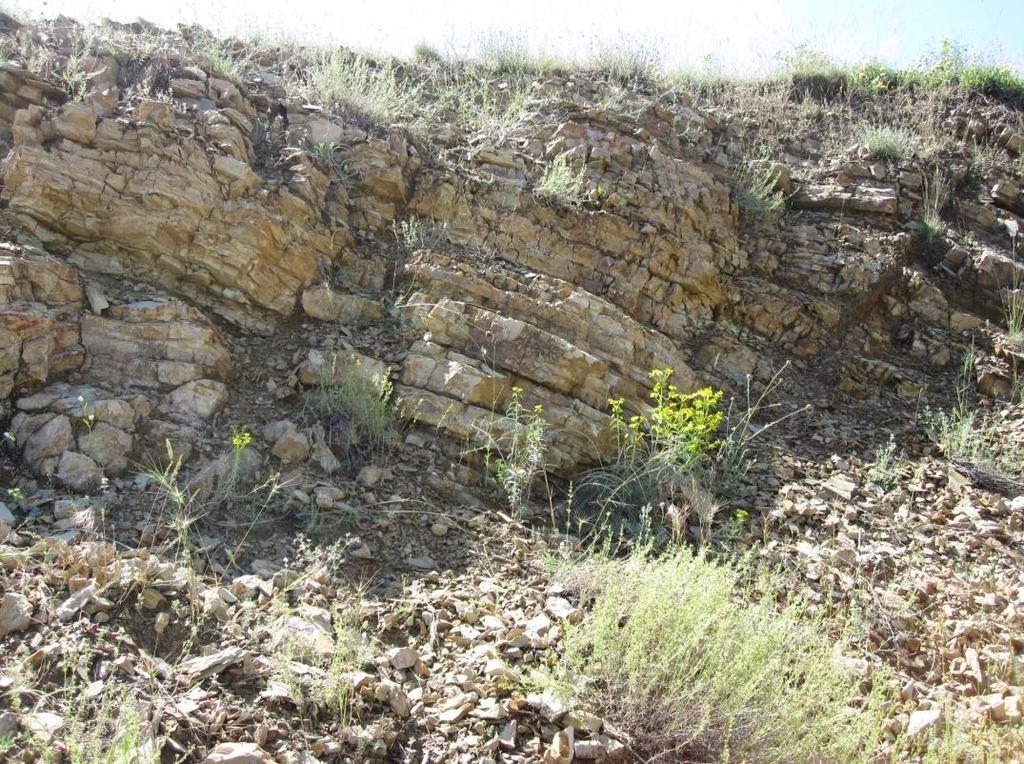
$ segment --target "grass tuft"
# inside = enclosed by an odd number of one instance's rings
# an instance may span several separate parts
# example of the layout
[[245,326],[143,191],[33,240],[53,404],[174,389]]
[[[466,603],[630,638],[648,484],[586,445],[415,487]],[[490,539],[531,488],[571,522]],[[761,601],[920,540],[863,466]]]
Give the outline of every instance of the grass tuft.
[[393,66],[374,62],[364,57],[338,50],[315,53],[306,70],[300,88],[307,100],[333,110],[351,110],[369,120],[380,123],[395,122],[414,113],[420,98],[419,86],[401,80]]
[[625,86],[642,87],[658,81],[661,69],[661,60],[660,53],[654,45],[646,41],[625,39],[615,44],[602,44],[592,52],[586,67],[591,70],[603,74],[611,80]]
[[929,181],[926,177],[922,199],[923,214],[920,223],[920,231],[927,244],[938,242],[946,233],[946,224],[942,218],[942,212],[949,198],[949,187],[945,180],[937,174]]
[[579,207],[584,200],[583,183],[585,171],[585,165],[581,164],[578,170],[574,169],[570,152],[566,151],[556,156],[545,168],[543,174],[534,191],[535,195],[542,200],[571,207]]
[[572,706],[600,714],[625,733],[634,754],[642,761],[862,761],[868,759],[880,732],[882,696],[885,682],[879,677],[863,688],[836,657],[843,645],[830,639],[822,622],[805,616],[800,601],[778,606],[774,589],[751,602],[741,594],[742,570],[683,550],[657,560],[640,551],[626,559],[591,562],[579,569],[594,596],[592,610],[581,625],[567,628],[561,662],[548,677],[556,693]]
[[899,127],[884,125],[867,124],[861,126],[858,132],[858,141],[865,146],[871,158],[895,160],[901,160],[909,157],[913,154],[918,142],[917,136],[910,131]]
[[423,41],[416,43],[414,50],[415,61],[425,64],[440,63],[444,62],[444,56],[435,48]]
[[400,404],[394,397],[394,386],[386,373],[369,376],[354,363],[339,364],[336,357],[330,366],[325,366],[318,389],[313,392],[313,406],[324,417],[330,443],[341,448],[358,450],[373,458],[381,458],[398,439],[396,425]]
[[757,161],[748,161],[741,164],[734,177],[738,187],[735,194],[735,199],[739,206],[744,222],[751,224],[762,223],[785,207],[785,195],[778,187],[778,178],[768,163]]

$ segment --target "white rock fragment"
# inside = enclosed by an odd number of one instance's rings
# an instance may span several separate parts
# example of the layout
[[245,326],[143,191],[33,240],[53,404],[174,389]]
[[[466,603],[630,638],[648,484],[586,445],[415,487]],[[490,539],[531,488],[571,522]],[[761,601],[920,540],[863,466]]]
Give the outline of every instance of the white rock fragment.
[[29,626],[33,609],[28,599],[22,595],[15,593],[7,592],[0,601],[0,637],[15,631],[23,630]]

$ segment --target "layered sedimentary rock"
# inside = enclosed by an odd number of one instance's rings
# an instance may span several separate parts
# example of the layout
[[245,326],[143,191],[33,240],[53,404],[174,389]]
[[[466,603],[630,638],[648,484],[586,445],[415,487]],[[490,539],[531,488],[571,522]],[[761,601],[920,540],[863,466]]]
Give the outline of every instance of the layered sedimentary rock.
[[652,109],[636,120],[587,111],[575,114],[537,144],[548,157],[567,154],[586,167],[584,183],[592,201],[584,209],[542,203],[515,174],[522,163],[478,152],[475,159],[509,175],[484,181],[421,170],[409,207],[423,222],[443,228],[451,252],[420,250],[407,262],[403,276],[414,289],[403,312],[422,334],[412,346],[402,369],[400,390],[412,415],[473,441],[483,427],[499,426],[513,386],[522,387],[527,404],[540,404],[553,432],[552,460],[563,469],[601,459],[610,445],[607,423],[608,399],[623,397],[634,407],[644,407],[651,368],[674,368],[677,383],[688,390],[698,382],[681,347],[709,324],[726,299],[720,274],[744,267],[745,257],[738,249],[736,212],[727,189],[706,170],[684,159],[674,112]]
[[84,269],[151,282],[210,309],[238,325],[254,329],[268,329],[267,312],[287,315],[294,309],[298,294],[319,275],[318,257],[328,262],[346,241],[345,235],[320,219],[327,183],[300,152],[288,169],[286,181],[264,182],[249,165],[251,120],[233,108],[210,109],[194,120],[177,116],[169,103],[145,100],[129,116],[95,116],[84,104],[72,104],[59,111],[34,110],[22,120],[17,145],[5,161],[3,198],[13,219],[48,247],[67,251],[70,261]]
[[[566,101],[552,82],[533,89],[523,119],[505,135],[456,136],[439,125],[435,138],[451,151],[434,154],[402,128],[362,125],[287,94],[282,77],[268,72],[242,83],[182,62],[166,63],[167,97],[118,96],[116,60],[89,61],[93,88],[80,102],[67,102],[51,84],[22,70],[0,67],[0,122],[7,118],[15,146],[5,161],[2,197],[18,235],[63,258],[12,250],[0,260],[0,400],[16,402],[62,380],[97,386],[115,396],[144,392],[153,410],[135,425],[130,449],[203,426],[226,403],[232,363],[224,336],[206,317],[221,317],[242,329],[273,333],[301,305],[310,330],[353,340],[341,355],[379,378],[391,373],[407,415],[471,443],[517,427],[503,415],[517,386],[525,406],[539,405],[551,427],[549,460],[565,473],[609,455],[608,400],[622,397],[632,412],[645,408],[653,368],[673,368],[678,386],[765,384],[786,360],[809,360],[852,343],[858,350],[836,368],[836,388],[858,397],[882,385],[912,396],[927,384],[927,372],[949,362],[948,335],[980,327],[974,305],[965,306],[915,269],[915,258],[969,283],[993,319],[1019,267],[1000,245],[950,245],[931,262],[912,231],[924,208],[928,167],[914,159],[886,164],[857,151],[822,162],[760,162],[797,214],[777,217],[762,229],[741,226],[736,169],[746,160],[742,128],[696,114],[684,96],[603,109]],[[964,220],[985,238],[1019,230],[1020,190],[1016,179],[994,178],[977,204],[963,199]],[[72,443],[55,455],[45,448],[29,449],[35,471],[55,475],[65,452],[67,482],[107,471],[110,463],[87,450],[72,427]],[[294,383],[316,386],[343,374],[326,343],[309,343],[295,359]],[[567,199],[537,193],[556,157],[568,162],[582,179]],[[95,273],[146,288],[108,304],[88,291]],[[885,359],[895,346],[911,360],[907,368]],[[55,418],[68,415],[50,407],[21,414]],[[379,295],[398,286],[398,310]],[[68,433],[57,423],[50,426],[58,442]]]
[[66,93],[57,85],[13,62],[0,62],[0,132],[6,132],[10,130],[17,112],[30,106],[60,105],[68,99]]
[[15,388],[42,383],[79,367],[85,358],[80,339],[80,312],[84,296],[76,271],[55,258],[39,255],[27,255],[17,248],[8,246],[0,250],[0,410]]
[[36,475],[52,477],[73,490],[94,491],[104,477],[122,475],[147,447],[158,453],[168,437],[183,447],[196,434],[192,428],[224,404],[232,359],[222,334],[195,308],[174,300],[148,300],[108,306],[104,297],[101,316],[84,307],[90,288],[98,305],[99,290],[81,283],[75,269],[53,257],[28,253],[9,244],[0,260],[0,408],[15,410],[8,427],[25,462]]

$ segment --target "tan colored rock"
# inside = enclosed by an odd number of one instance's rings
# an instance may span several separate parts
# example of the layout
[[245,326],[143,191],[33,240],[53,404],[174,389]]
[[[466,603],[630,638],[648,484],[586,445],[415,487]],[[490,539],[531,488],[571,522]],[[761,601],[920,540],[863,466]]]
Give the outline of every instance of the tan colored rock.
[[6,61],[0,63],[0,127],[5,132],[11,129],[13,117],[20,110],[25,110],[30,106],[62,105],[67,99],[67,95],[59,85],[25,69],[21,64]]
[[360,296],[336,292],[327,286],[319,285],[305,289],[302,295],[302,306],[307,315],[325,321],[338,321],[356,326],[363,326],[380,319],[386,314],[384,308],[380,303]]
[[388,368],[382,361],[354,352],[340,352],[332,353],[315,350],[310,350],[298,370],[298,380],[305,385],[342,385],[351,374],[369,381],[386,378],[388,374]]
[[807,184],[799,187],[790,202],[795,209],[845,211],[887,214],[896,214],[898,210],[898,197],[896,191],[887,187],[852,186],[847,187]]
[[991,193],[994,200],[998,205],[1019,215],[1024,215],[1024,193],[1016,182],[1010,179],[1005,179],[996,183],[992,188]]
[[17,250],[0,248],[0,401],[6,399],[13,391],[52,380],[80,367],[86,355],[80,343],[78,322],[83,295],[76,271],[55,258],[24,254]]
[[322,117],[313,117],[306,122],[306,128],[308,132],[309,141],[315,145],[320,143],[335,144],[340,142],[345,136],[345,127]]
[[298,293],[319,276],[318,257],[330,261],[346,238],[321,222],[322,196],[311,202],[288,191],[284,186],[259,184],[262,194],[250,193],[260,180],[248,169],[208,150],[203,133],[243,160],[247,153],[242,132],[221,114],[221,122],[208,116],[192,138],[169,130],[175,116],[167,103],[143,101],[137,108],[137,125],[104,117],[98,122],[91,148],[68,140],[49,148],[26,138],[5,161],[3,197],[14,219],[44,243],[72,247],[72,261],[81,268],[155,283],[248,328],[269,329],[267,312],[288,315],[294,308]]
[[445,428],[455,437],[477,441],[486,428],[507,426],[499,421],[513,384],[525,388],[528,405],[540,404],[552,426],[550,432],[555,460],[566,467],[598,459],[605,448],[611,445],[606,426],[609,398],[622,397],[632,402],[644,402],[649,394],[649,369],[666,366],[676,370],[675,382],[685,389],[697,384],[685,357],[665,335],[637,323],[612,302],[553,277],[525,277],[497,266],[481,268],[478,263],[460,263],[450,257],[424,250],[414,254],[403,275],[423,290],[412,294],[402,312],[429,338],[412,344],[402,366],[400,395],[412,417]]
[[571,764],[574,757],[575,737],[573,728],[570,727],[559,732],[555,735],[551,743],[545,752],[542,760],[544,764]]
[[27,255],[13,248],[6,252],[0,247],[0,305],[22,302],[38,302],[53,307],[80,306],[83,300],[83,292],[79,277],[75,269],[54,257],[39,255]]
[[63,454],[74,447],[74,441],[71,423],[68,416],[50,416],[47,421],[33,431],[25,438],[16,421],[13,425],[19,443],[24,443],[23,458],[33,471],[40,475],[52,475],[57,469],[58,462]]
[[77,309],[45,309],[38,305],[21,303],[7,306],[0,304],[0,399],[4,399],[16,389],[52,380],[80,367],[86,356],[80,343]]
[[81,326],[82,344],[91,356],[90,372],[98,378],[116,381],[128,377],[136,384],[151,387],[174,387],[203,378],[226,380],[231,368],[231,357],[222,333],[204,317],[201,312],[176,300],[166,301],[143,301],[109,308],[103,316],[84,314]]
[[78,448],[102,467],[104,473],[109,476],[124,474],[129,465],[129,457],[133,450],[134,442],[132,435],[105,422],[99,421],[77,437]]
[[908,739],[927,733],[937,735],[941,734],[944,724],[944,713],[941,707],[913,711],[910,715],[905,734]]
[[204,764],[274,764],[274,759],[256,743],[239,743],[225,742],[217,745],[204,760]]
[[81,453],[73,451],[65,451],[61,456],[57,467],[55,477],[61,484],[74,491],[82,493],[88,493],[96,490],[100,485],[103,477],[103,473],[99,466],[89,457]]
[[170,404],[174,410],[188,418],[197,418],[201,420],[207,420],[223,408],[228,399],[228,387],[223,383],[218,381],[206,379],[200,379],[185,384],[173,391],[170,396]]
[[271,449],[271,453],[285,463],[296,463],[305,461],[309,456],[311,447],[308,437],[304,434],[297,431],[293,427],[279,436]]
[[207,86],[205,82],[193,79],[177,78],[171,78],[169,84],[173,95],[178,98],[200,99],[207,97]]
[[53,120],[54,130],[64,139],[87,145],[93,141],[96,135],[96,115],[92,107],[85,103],[71,103],[63,107]]
[[32,712],[22,716],[20,720],[22,727],[33,737],[43,742],[48,742],[64,727],[65,721],[61,715],[48,712]]

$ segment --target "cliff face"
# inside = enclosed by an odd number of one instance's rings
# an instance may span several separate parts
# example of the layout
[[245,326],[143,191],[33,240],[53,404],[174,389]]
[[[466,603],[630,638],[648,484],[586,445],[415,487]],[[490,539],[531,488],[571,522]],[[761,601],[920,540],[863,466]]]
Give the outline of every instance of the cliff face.
[[[954,402],[963,353],[974,353],[969,381],[1008,439],[1020,438],[1019,381],[1024,352],[1007,319],[1024,275],[1019,253],[1024,216],[1024,129],[1019,111],[979,96],[943,99],[929,105],[904,152],[882,158],[856,133],[895,107],[883,94],[840,102],[760,89],[738,103],[721,94],[622,86],[599,74],[535,74],[520,82],[498,72],[473,72],[488,89],[469,106],[482,111],[522,86],[520,109],[498,129],[458,121],[429,83],[466,75],[398,67],[425,100],[404,119],[375,119],[334,103],[310,103],[302,86],[311,61],[234,42],[220,50],[246,65],[234,72],[196,48],[190,29],[174,35],[144,26],[107,28],[126,48],[93,45],[82,55],[77,25],[62,20],[42,29],[6,28],[31,55],[1,65],[0,422],[8,432],[0,477],[46,499],[104,495],[134,534],[156,543],[141,466],[169,465],[202,497],[246,474],[282,473],[293,488],[273,505],[281,521],[409,500],[430,508],[466,507],[464,521],[482,535],[480,456],[498,438],[523,427],[504,415],[511,402],[539,411],[547,425],[546,470],[564,484],[615,455],[608,400],[622,398],[628,414],[647,411],[652,369],[671,368],[680,389],[723,388],[741,407],[787,369],[775,393],[790,413],[809,405],[815,415],[779,427],[734,502],[779,532],[766,551],[806,573],[818,596],[841,600],[853,568],[883,577],[898,595],[910,598],[916,574],[892,540],[895,515],[928,504],[930,530],[951,550],[960,540],[933,506],[977,525],[993,544],[1021,531],[1018,507],[923,462],[912,491],[874,495],[858,471],[891,434],[930,456],[918,413]],[[439,619],[461,648],[480,643],[508,660],[529,662],[558,646],[558,633],[535,629],[552,599],[535,583],[489,631],[435,591],[417,601],[433,618],[421,629],[435,647]],[[472,596],[488,596],[488,579],[450,535],[448,519],[433,519],[412,542],[383,522],[348,539],[352,558],[425,572],[442,556],[472,570]],[[394,463],[349,447],[361,422],[322,414],[318,398],[354,379],[395,394],[404,424]],[[211,617],[227,624],[278,577],[264,564],[274,541],[245,531],[252,572],[204,597]],[[387,704],[400,719],[435,712],[410,703],[400,682],[365,680],[362,700]],[[438,711],[462,736],[479,717],[476,698]],[[914,682],[932,670],[887,641],[880,651]],[[996,617],[985,603],[996,642],[1020,637],[1017,611]],[[239,564],[235,554],[222,559],[205,544],[213,574]],[[966,585],[938,595],[960,606],[973,590]],[[986,560],[1003,576],[1011,563],[995,548]],[[476,680],[446,657],[466,694]],[[967,694],[945,673],[936,682],[962,700]],[[780,201],[765,213],[750,201],[754,192]],[[66,513],[53,530],[79,538]],[[310,588],[309,600],[323,605],[327,590]],[[561,166],[563,192],[547,189]],[[517,554],[535,542],[515,534]],[[938,641],[928,660],[946,661]],[[501,713],[528,713],[509,700]],[[384,608],[381,625],[400,618]]]
[[[465,147],[424,159],[422,142],[433,138],[398,128],[364,128],[294,99],[270,72],[237,82],[174,57],[148,62],[148,76],[167,83],[156,101],[133,81],[118,57],[100,54],[88,60],[89,88],[71,102],[58,85],[14,64],[5,65],[0,91],[13,144],[4,162],[3,200],[12,238],[51,254],[41,259],[15,247],[14,291],[6,298],[4,391],[14,398],[93,366],[87,325],[79,329],[82,294],[20,295],[30,269],[50,281],[145,284],[242,330],[274,335],[304,306],[317,318],[356,317],[367,309],[403,326],[404,343],[387,349],[410,416],[468,439],[507,404],[512,386],[523,387],[526,403],[542,405],[552,426],[554,463],[565,474],[598,460],[607,448],[607,400],[619,397],[642,407],[651,367],[672,367],[682,386],[744,384],[747,374],[764,384],[783,361],[842,351],[830,367],[837,387],[852,395],[873,395],[879,381],[911,397],[928,388],[927,376],[947,363],[961,332],[1000,312],[1000,292],[1017,268],[1000,233],[1017,222],[1020,193],[1013,177],[997,177],[980,198],[963,198],[964,221],[980,238],[973,248],[950,246],[940,267],[923,268],[905,224],[920,217],[929,171],[964,179],[956,157],[884,162],[842,153],[777,165],[775,180],[790,198],[787,219],[755,230],[741,224],[729,167],[741,165],[744,128],[701,116],[686,95],[596,108],[578,88],[572,100],[557,100],[558,80],[537,87],[532,114],[498,146],[486,135],[464,135]],[[556,156],[582,167],[581,203],[546,200],[533,190]],[[1006,116],[1003,124],[985,126],[1012,153],[1020,138]],[[90,320],[119,308],[116,294],[85,311]],[[405,290],[407,299],[397,308],[388,288]],[[884,335],[900,322],[898,342]],[[973,291],[969,306],[954,294]],[[401,224],[408,241],[393,242]]]

